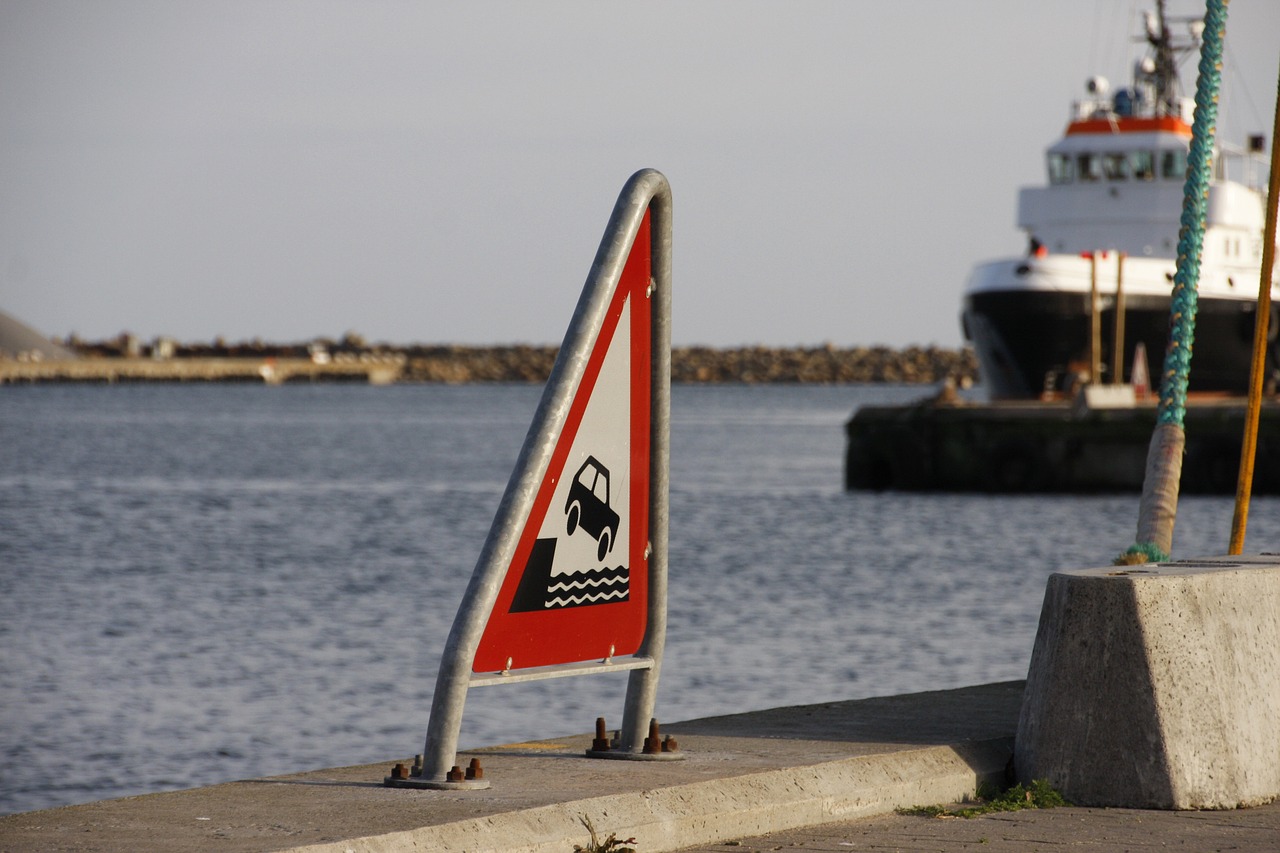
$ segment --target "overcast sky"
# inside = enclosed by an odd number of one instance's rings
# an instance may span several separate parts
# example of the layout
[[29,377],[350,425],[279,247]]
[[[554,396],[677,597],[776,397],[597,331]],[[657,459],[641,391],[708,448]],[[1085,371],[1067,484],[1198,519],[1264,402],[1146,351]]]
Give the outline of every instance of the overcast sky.
[[[653,166],[668,175],[674,194],[674,339],[677,344],[960,345],[958,313],[964,279],[974,262],[1024,250],[1014,223],[1016,187],[1042,181],[1043,148],[1059,136],[1088,75],[1126,82],[1145,3],[1125,0],[1002,0],[859,2],[347,2],[343,0],[0,0],[0,308],[51,335],[103,338],[127,329],[145,337],[300,340],[357,331],[373,342],[556,343],[561,339],[618,192],[634,170]],[[1227,31],[1228,68],[1219,135],[1230,143],[1271,128],[1280,55],[1280,1],[1232,0]],[[1203,4],[1171,0],[1171,13],[1203,15]],[[1194,56],[1183,80],[1194,91]]]

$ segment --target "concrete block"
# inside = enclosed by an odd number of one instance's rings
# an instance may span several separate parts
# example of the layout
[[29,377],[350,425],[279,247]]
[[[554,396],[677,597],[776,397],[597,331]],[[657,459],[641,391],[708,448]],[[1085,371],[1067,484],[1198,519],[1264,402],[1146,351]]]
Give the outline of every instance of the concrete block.
[[1224,808],[1262,804],[1280,797],[1280,553],[1251,557],[1219,557],[1133,567],[1112,567],[1055,573],[1049,578],[1021,711],[1015,749],[1015,766],[1019,780],[1046,779],[1078,805],[1175,809]]

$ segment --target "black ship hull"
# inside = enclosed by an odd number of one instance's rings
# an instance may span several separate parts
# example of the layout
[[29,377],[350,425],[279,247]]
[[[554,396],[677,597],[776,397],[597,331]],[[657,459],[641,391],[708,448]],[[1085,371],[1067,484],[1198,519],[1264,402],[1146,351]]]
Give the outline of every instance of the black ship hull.
[[[1088,294],[1031,290],[970,292],[965,298],[963,319],[965,334],[973,343],[980,364],[980,380],[993,399],[1027,399],[1069,391],[1076,377],[1090,368],[1091,324]],[[1256,304],[1247,300],[1207,299],[1202,296],[1198,304],[1189,391],[1246,394],[1250,380]],[[1121,381],[1130,382],[1135,348],[1140,341],[1147,352],[1151,387],[1157,390],[1168,338],[1170,298],[1134,295],[1126,300]],[[1115,310],[1110,304],[1100,312],[1102,382],[1112,381]],[[1280,370],[1279,311],[1273,306],[1264,380],[1274,387]]]

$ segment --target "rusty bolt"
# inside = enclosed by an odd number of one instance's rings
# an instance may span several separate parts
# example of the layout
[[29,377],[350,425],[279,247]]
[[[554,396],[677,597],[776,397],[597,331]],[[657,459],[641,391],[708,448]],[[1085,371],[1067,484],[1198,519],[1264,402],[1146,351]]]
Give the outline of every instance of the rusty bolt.
[[409,775],[409,771],[407,766],[403,763],[396,763],[392,769],[391,774],[391,778],[398,780],[408,779]]
[[643,741],[643,754],[656,754],[661,752],[661,747],[658,721],[654,718],[650,721],[649,736]]
[[465,777],[463,771],[460,767],[455,765],[446,775],[446,780],[450,782],[463,782]]
[[674,737],[667,735],[662,742],[662,752],[675,752],[679,751],[678,743]]
[[610,750],[611,746],[606,728],[606,722],[604,717],[597,717],[595,727],[595,737],[593,740],[591,750],[597,752],[605,752]]
[[476,780],[483,779],[484,772],[481,766],[481,761],[477,758],[472,758],[466,771],[465,778],[469,780]]
[[415,777],[421,777],[423,770],[423,756],[420,754],[416,754],[414,758],[413,764],[411,768],[410,774]]

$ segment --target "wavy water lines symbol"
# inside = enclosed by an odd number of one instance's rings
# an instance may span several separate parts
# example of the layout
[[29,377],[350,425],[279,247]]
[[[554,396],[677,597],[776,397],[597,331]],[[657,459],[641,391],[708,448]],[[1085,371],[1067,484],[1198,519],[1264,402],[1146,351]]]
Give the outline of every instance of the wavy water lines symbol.
[[568,607],[600,603],[611,601],[626,601],[629,592],[625,589],[601,593],[591,593],[575,596],[558,596],[549,600],[546,604],[547,609],[562,607]]
[[627,566],[603,567],[586,570],[553,572],[556,556],[556,538],[536,539],[510,607],[510,612],[544,612],[549,610],[605,603],[624,602],[630,600],[630,574]]
[[557,576],[556,582],[547,584],[544,608],[568,607],[616,601],[625,601],[629,599],[629,571],[624,565],[613,568],[605,568]]
[[572,582],[562,582],[554,584],[548,587],[548,592],[552,593],[570,591],[591,587],[610,586],[620,583],[626,588],[627,580],[624,576],[619,578],[599,579],[589,579]]

